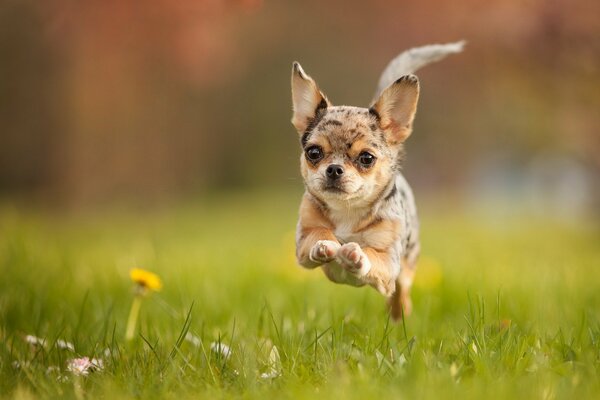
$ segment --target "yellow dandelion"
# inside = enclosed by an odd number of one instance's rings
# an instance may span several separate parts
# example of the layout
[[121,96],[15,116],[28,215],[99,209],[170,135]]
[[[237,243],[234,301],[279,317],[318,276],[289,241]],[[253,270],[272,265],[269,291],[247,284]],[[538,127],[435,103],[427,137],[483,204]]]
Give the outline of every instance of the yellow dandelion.
[[159,291],[162,287],[162,283],[158,275],[148,271],[138,268],[130,269],[130,278],[136,285],[135,295],[131,307],[127,324],[125,336],[127,340],[133,339],[143,297],[150,291]]
[[130,270],[130,276],[131,280],[142,288],[154,291],[160,291],[162,287],[162,282],[159,276],[151,272],[138,268],[134,268]]

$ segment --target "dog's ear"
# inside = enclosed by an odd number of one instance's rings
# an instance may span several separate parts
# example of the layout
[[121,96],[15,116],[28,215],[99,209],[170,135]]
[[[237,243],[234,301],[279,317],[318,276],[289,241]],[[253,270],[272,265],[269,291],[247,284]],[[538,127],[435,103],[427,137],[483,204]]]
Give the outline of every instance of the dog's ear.
[[304,133],[309,125],[318,115],[318,114],[331,105],[324,94],[320,91],[315,81],[305,73],[298,62],[293,63],[291,82],[293,109],[293,114],[292,123],[300,134]]
[[419,83],[418,78],[414,75],[405,75],[386,88],[369,110],[378,117],[380,125],[386,134],[390,144],[398,144],[403,142],[412,132],[412,125],[416,111],[419,94]]

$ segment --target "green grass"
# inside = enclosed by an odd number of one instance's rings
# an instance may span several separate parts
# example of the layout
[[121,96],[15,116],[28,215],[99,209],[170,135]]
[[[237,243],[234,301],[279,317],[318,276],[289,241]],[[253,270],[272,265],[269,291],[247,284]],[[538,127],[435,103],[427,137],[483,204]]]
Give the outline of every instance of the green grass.
[[[600,392],[600,232],[588,224],[569,225],[529,218],[484,219],[467,213],[423,207],[423,255],[414,290],[414,313],[402,324],[392,324],[387,318],[383,299],[373,289],[357,289],[329,283],[319,270],[307,271],[295,265],[293,237],[298,196],[251,194],[219,197],[157,211],[117,211],[82,215],[22,212],[6,205],[0,209],[0,396],[10,398],[54,397],[157,398],[332,398],[477,398],[595,398]],[[125,326],[134,291],[127,272],[137,266],[159,273],[164,282],[163,290],[144,299],[137,336],[130,344],[124,340]],[[103,358],[105,369],[77,379],[65,369],[67,360],[78,355]],[[33,348],[23,340],[28,333],[48,339],[46,348]],[[215,341],[231,346],[232,354],[228,359],[210,350]],[[56,348],[58,338],[73,342],[76,353]],[[184,338],[187,331],[200,339],[198,347]],[[280,377],[263,379],[261,374],[274,370]]]

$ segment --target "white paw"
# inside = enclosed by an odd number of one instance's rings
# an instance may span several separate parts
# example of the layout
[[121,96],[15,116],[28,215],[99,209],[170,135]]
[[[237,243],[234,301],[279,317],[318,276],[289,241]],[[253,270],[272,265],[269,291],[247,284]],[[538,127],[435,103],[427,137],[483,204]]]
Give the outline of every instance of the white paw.
[[339,264],[349,272],[359,277],[365,276],[371,270],[371,264],[369,259],[357,243],[351,242],[341,246],[337,252],[336,258]]
[[311,261],[324,264],[329,262],[334,259],[336,254],[340,247],[340,244],[336,242],[328,240],[318,240],[315,244],[310,250],[309,257]]

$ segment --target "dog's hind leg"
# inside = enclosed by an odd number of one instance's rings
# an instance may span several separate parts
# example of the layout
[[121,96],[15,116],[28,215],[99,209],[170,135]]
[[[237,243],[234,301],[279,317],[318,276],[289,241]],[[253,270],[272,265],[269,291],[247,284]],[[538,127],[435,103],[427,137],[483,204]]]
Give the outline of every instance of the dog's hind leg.
[[394,321],[398,321],[404,316],[410,315],[412,311],[412,302],[410,294],[414,278],[418,253],[418,249],[411,257],[404,257],[402,260],[402,265],[400,274],[396,280],[395,285],[395,291],[389,299],[388,302],[391,316]]

